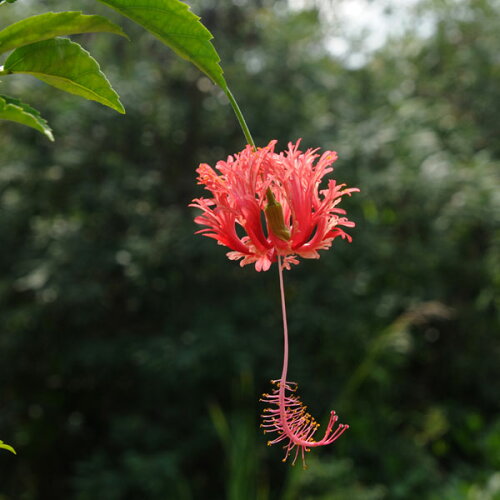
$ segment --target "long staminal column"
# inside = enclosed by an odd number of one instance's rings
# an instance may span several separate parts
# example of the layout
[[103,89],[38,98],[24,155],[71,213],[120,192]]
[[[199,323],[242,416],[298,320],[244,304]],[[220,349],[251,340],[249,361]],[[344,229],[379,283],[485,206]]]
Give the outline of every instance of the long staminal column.
[[305,453],[310,451],[310,448],[331,444],[343,434],[350,426],[341,423],[334,429],[339,417],[331,410],[330,418],[322,439],[318,441],[313,437],[320,426],[311,415],[296,393],[298,384],[286,380],[288,367],[288,330],[282,266],[281,257],[278,255],[278,264],[281,300],[284,337],[284,349],[282,375],[280,379],[271,381],[273,388],[271,394],[264,394],[260,400],[270,405],[263,410],[261,427],[265,433],[278,433],[273,440],[268,441],[268,445],[284,442],[285,455],[283,462],[294,452],[292,465],[295,465],[300,452],[304,468],[306,468]]

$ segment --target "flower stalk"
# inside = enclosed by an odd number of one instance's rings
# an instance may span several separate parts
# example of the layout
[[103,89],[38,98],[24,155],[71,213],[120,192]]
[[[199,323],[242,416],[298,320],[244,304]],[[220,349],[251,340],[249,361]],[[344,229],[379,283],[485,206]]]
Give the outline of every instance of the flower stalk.
[[247,125],[243,115],[236,100],[227,85],[224,91],[230,103],[239,123],[248,144],[252,147],[255,152],[256,146],[250,131]]

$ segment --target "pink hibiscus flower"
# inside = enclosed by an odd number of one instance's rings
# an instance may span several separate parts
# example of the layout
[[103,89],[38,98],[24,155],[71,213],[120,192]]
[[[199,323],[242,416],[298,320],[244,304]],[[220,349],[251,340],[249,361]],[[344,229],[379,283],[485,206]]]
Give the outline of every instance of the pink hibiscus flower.
[[214,197],[194,199],[190,206],[201,209],[203,213],[195,218],[196,223],[205,227],[198,232],[231,249],[226,255],[232,260],[241,260],[240,265],[254,264],[257,271],[267,271],[273,262],[278,262],[284,335],[284,352],[281,378],[272,382],[274,387],[271,394],[264,394],[262,400],[268,405],[262,416],[262,427],[265,433],[276,433],[275,438],[267,444],[284,443],[285,462],[292,452],[294,464],[300,453],[305,467],[305,453],[312,448],[333,443],[350,426],[342,424],[336,425],[338,418],[332,410],[323,438],[316,441],[315,436],[319,426],[296,394],[297,384],[287,380],[288,360],[288,333],[283,276],[283,269],[298,263],[298,258],[319,258],[318,251],[330,248],[334,239],[339,236],[351,241],[350,237],[341,227],[355,227],[345,216],[345,211],[337,207],[343,196],[360,190],[339,185],[331,178],[322,190],[320,185],[325,175],[333,171],[331,165],[338,158],[335,152],[327,151],[320,156],[316,150],[299,151],[300,140],[295,144],[289,143],[288,150],[278,154],[274,150],[277,141],[272,141],[264,148],[256,149],[249,145],[240,153],[218,162],[215,170],[207,164],[201,164],[197,170],[199,181]]
[[201,164],[197,170],[199,183],[212,193],[212,198],[195,198],[190,206],[201,209],[203,213],[195,218],[196,223],[205,227],[198,232],[233,250],[226,254],[230,260],[241,260],[241,266],[254,263],[257,271],[267,271],[280,255],[285,269],[298,262],[298,257],[309,258],[319,258],[318,251],[330,248],[333,240],[339,236],[350,241],[350,237],[341,227],[354,227],[354,223],[348,220],[343,209],[337,207],[343,196],[360,190],[356,188],[345,188],[344,184],[337,185],[336,180],[330,179],[324,189],[319,188],[324,176],[334,170],[330,166],[338,158],[335,152],[327,151],[320,156],[316,150],[299,151],[300,139],[295,145],[290,143],[287,151],[277,154],[274,150],[277,141],[271,141],[266,147],[255,150],[249,145],[241,152],[217,163],[215,170],[207,164]]

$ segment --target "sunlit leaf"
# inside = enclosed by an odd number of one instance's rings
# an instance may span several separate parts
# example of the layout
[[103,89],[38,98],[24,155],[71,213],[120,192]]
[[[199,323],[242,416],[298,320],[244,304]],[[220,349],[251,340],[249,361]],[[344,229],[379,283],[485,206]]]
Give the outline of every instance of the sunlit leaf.
[[0,440],[0,448],[5,449],[13,453],[13,454],[17,454],[15,450],[12,446],[9,445],[4,443],[4,442]]
[[46,121],[41,116],[39,112],[28,105],[14,98],[0,94],[0,119],[2,119],[17,122],[35,129],[47,136],[52,142],[54,139],[51,130]]
[[100,70],[99,64],[78,44],[64,38],[57,38],[35,43],[14,50],[6,60],[3,72],[7,74],[17,73],[29,74],[61,90],[93,100],[110,107],[121,113],[126,113],[117,94],[113,89],[105,76]]
[[52,12],[30,17],[10,25],[0,32],[0,54],[18,47],[64,35],[68,35],[93,32],[108,32],[128,37],[119,26],[101,16],[93,15],[84,15],[80,12],[63,12],[55,13]]
[[228,88],[220,64],[220,58],[210,41],[213,37],[209,30],[200,22],[200,18],[191,12],[187,4],[179,0],[99,0],[103,3],[111,7],[145,28],[182,57],[193,63],[215,83],[224,89]]

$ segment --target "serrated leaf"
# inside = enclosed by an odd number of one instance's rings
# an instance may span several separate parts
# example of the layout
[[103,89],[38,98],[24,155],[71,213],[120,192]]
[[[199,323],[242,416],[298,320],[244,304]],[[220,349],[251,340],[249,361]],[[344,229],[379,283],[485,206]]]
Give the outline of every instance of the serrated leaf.
[[47,136],[52,142],[54,139],[51,130],[46,121],[41,116],[39,112],[33,108],[17,99],[4,95],[0,95],[0,119],[2,119],[17,122],[35,129]]
[[14,454],[16,454],[16,453],[15,449],[11,446],[4,443],[4,442],[0,440],[0,448],[6,449]]
[[213,37],[209,30],[200,22],[200,18],[193,13],[187,4],[179,0],[99,0],[103,3],[111,7],[145,28],[182,57],[193,63],[215,83],[225,90],[227,87],[220,64],[220,58],[214,47],[210,41]]
[[0,54],[16,48],[33,43],[53,38],[59,36],[95,32],[107,32],[117,34],[128,38],[121,27],[101,16],[93,15],[84,15],[80,12],[69,11],[56,13],[52,12],[30,17],[10,25],[0,32]]
[[3,74],[29,74],[61,90],[95,101],[112,108],[121,113],[126,113],[117,94],[113,89],[105,76],[100,70],[99,64],[80,45],[66,38],[56,38],[34,43],[14,50],[4,63]]

